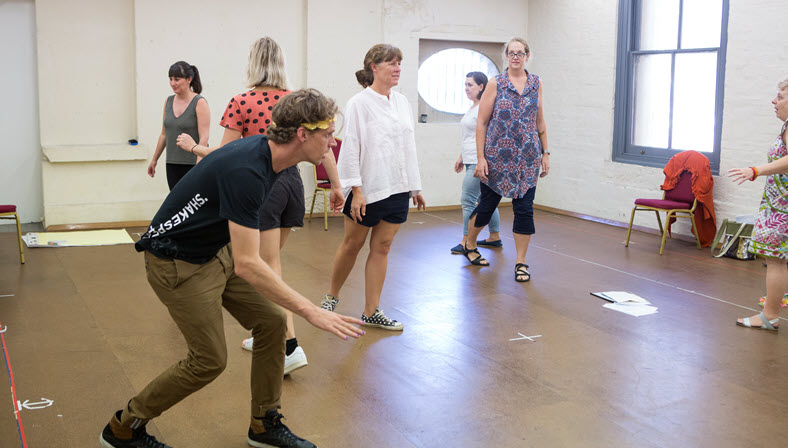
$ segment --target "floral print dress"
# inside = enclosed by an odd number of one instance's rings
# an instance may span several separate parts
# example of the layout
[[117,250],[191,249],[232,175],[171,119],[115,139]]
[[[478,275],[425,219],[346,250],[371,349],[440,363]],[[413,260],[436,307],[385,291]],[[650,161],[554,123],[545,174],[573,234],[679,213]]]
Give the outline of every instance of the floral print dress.
[[[766,180],[763,196],[754,228],[749,251],[757,255],[783,259],[788,259],[788,173],[770,175]],[[782,138],[788,125],[788,120],[782,127],[780,135],[775,140],[768,152],[768,161],[772,162],[788,155],[788,149]]]
[[538,76],[529,73],[523,93],[518,92],[510,80],[506,72],[496,76],[497,90],[493,111],[487,130],[484,155],[488,163],[489,174],[486,185],[499,195],[510,198],[522,198],[537,182],[542,160],[541,143],[538,137],[536,121],[538,108],[540,80]]

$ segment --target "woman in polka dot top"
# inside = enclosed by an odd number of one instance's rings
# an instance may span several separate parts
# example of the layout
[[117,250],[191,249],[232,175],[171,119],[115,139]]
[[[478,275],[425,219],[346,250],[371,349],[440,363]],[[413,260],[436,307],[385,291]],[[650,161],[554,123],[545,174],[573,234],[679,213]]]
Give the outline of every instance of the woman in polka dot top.
[[[283,52],[277,42],[268,37],[263,37],[254,43],[250,51],[246,79],[251,90],[235,95],[224,110],[220,125],[225,128],[221,146],[244,137],[265,134],[270,126],[273,106],[288,92]],[[303,227],[305,208],[304,188],[298,167],[294,166],[284,170],[280,173],[264,206],[260,211],[260,249],[263,260],[281,277],[280,251],[293,227]],[[284,310],[287,316],[287,338],[285,368],[285,375],[307,364],[304,352],[298,345],[295,336],[292,311]],[[333,210],[341,210],[344,204],[344,197],[341,190],[333,152],[329,152],[322,160],[333,186],[330,202]],[[200,145],[194,146],[194,140],[184,133],[177,143],[183,147],[194,147],[193,152],[202,157],[220,147],[210,148]],[[254,338],[243,340],[242,347],[253,351]]]

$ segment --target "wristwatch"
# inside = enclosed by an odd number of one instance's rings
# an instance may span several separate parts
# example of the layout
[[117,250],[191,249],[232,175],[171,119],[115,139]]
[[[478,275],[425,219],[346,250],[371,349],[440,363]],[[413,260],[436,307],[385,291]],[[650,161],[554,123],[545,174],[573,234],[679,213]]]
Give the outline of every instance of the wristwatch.
[[549,155],[552,154],[548,151],[546,151],[542,150],[542,154],[546,154]]

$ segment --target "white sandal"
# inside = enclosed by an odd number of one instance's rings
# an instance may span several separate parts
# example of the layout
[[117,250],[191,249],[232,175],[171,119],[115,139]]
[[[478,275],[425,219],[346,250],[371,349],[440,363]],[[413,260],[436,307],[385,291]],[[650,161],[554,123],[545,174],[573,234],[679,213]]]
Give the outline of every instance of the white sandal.
[[762,311],[759,315],[762,325],[758,326],[752,325],[749,317],[742,318],[742,322],[737,321],[737,325],[749,328],[776,331],[779,329],[779,326],[773,326],[779,322],[779,317],[772,320],[768,320]]

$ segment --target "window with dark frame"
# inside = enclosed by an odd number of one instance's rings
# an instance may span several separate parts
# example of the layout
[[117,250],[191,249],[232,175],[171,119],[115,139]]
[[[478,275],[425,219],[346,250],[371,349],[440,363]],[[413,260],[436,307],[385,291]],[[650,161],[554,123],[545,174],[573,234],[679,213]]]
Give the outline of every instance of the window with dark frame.
[[719,169],[728,14],[728,0],[620,0],[613,161],[648,166],[663,167],[672,156],[684,150],[696,150],[708,156],[713,174],[719,174]]

